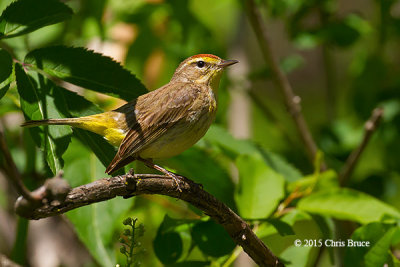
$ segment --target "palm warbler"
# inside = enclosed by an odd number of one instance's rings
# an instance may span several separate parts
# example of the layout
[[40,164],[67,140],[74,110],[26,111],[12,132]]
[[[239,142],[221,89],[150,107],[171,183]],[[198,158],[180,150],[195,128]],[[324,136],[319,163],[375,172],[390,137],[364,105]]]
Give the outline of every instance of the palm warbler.
[[168,158],[179,154],[193,145],[205,134],[215,117],[217,106],[216,95],[223,68],[239,62],[235,60],[223,60],[215,55],[207,54],[198,54],[183,61],[176,70],[170,82],[158,89],[143,95],[132,101],[114,110],[89,116],[76,118],[51,119],[28,121],[21,126],[56,125],[68,125],[91,131],[101,135],[111,144],[119,147],[117,154],[107,168],[106,173],[110,174],[134,160],[141,160],[148,166],[171,176],[172,174],[163,168],[154,164],[152,159]]

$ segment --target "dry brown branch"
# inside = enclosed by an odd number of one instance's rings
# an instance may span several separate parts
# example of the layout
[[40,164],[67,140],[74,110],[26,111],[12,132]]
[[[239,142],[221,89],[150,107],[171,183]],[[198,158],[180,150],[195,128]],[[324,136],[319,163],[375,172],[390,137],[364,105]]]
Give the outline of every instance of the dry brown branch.
[[380,122],[383,115],[383,108],[375,108],[372,113],[371,117],[366,121],[364,128],[365,130],[363,139],[358,148],[357,148],[351,153],[346,162],[340,173],[339,180],[341,186],[345,185],[350,177],[362,153],[368,144],[370,139],[377,128]]
[[[244,0],[244,4],[247,16],[254,31],[263,55],[264,59],[271,69],[273,79],[276,85],[282,92],[284,96],[286,106],[294,121],[300,136],[305,146],[306,150],[311,162],[314,162],[318,148],[317,148],[307,124],[302,114],[300,105],[301,99],[299,96],[295,95],[287,77],[280,68],[278,62],[272,49],[268,31],[260,13],[253,0]],[[321,170],[326,170],[325,163],[322,163]]]
[[[24,198],[20,197],[15,204],[17,213],[21,216],[30,219],[38,219],[61,214],[73,209],[98,202],[108,200],[120,195],[125,198],[143,194],[159,194],[181,199],[191,204],[200,209],[224,227],[232,238],[238,245],[242,246],[245,252],[260,266],[284,266],[278,259],[264,244],[254,233],[246,222],[242,219],[227,206],[205,191],[198,185],[187,179],[178,181],[182,192],[177,191],[177,185],[171,178],[162,175],[146,174],[127,174],[125,175],[101,179],[94,182],[71,189],[62,199],[60,196],[52,196],[50,192],[55,192],[50,188],[39,188],[38,190],[47,192],[41,206],[32,208]],[[50,187],[55,186],[56,182],[46,183],[45,187]]]

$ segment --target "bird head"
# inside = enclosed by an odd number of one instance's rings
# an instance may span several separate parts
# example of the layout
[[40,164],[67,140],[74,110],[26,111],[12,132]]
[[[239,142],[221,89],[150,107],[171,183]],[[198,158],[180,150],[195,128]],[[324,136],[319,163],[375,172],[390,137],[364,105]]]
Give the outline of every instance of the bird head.
[[238,63],[238,60],[224,60],[214,55],[208,54],[199,54],[188,58],[182,62],[176,70],[171,80],[171,81],[186,82],[194,82],[194,83],[210,85],[214,91],[217,90],[222,72],[228,66]]

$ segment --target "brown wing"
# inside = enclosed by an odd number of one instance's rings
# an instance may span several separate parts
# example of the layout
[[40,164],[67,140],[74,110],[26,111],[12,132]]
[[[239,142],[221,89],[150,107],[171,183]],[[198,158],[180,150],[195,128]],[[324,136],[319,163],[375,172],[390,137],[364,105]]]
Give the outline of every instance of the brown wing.
[[174,84],[174,89],[169,88],[169,84],[155,91],[139,97],[137,100],[127,104],[116,110],[126,114],[126,118],[129,129],[118,150],[117,154],[107,168],[106,173],[111,173],[122,167],[135,159],[135,155],[165,133],[169,129],[183,118],[191,108],[193,101],[199,95],[201,88],[187,83]]

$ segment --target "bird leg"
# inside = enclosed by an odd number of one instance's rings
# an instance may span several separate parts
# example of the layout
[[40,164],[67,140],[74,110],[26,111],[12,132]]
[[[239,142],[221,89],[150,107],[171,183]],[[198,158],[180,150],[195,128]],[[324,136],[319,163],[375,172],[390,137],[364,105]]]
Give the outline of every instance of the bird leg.
[[172,179],[173,179],[177,186],[177,188],[181,193],[182,191],[178,182],[180,180],[189,180],[189,182],[191,182],[190,180],[183,176],[181,176],[169,171],[162,167],[153,163],[152,159],[145,159],[138,157],[137,160],[141,161],[148,167],[156,170],[161,172],[166,175]]

